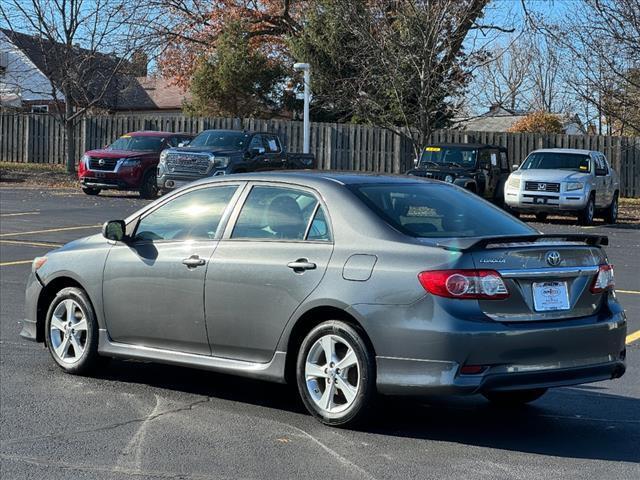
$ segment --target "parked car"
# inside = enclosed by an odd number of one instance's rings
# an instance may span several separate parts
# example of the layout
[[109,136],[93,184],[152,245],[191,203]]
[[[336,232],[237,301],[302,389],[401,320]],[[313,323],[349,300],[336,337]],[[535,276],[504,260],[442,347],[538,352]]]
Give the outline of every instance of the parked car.
[[191,140],[193,136],[188,134],[152,131],[139,131],[123,135],[110,145],[102,149],[93,150],[86,152],[79,163],[78,176],[81,183],[83,192],[89,195],[98,195],[102,189],[137,190],[142,198],[154,198],[157,192],[156,179],[156,172],[160,154],[166,148]]
[[440,182],[409,177],[303,172],[275,172],[214,177],[193,183],[141,209],[124,220],[106,221],[101,234],[77,240],[34,260],[26,292],[26,317],[21,336],[46,343],[55,362],[68,373],[83,374],[98,365],[99,356],[138,359],[200,368],[279,382],[296,382],[305,407],[325,424],[340,425],[363,419],[376,392],[393,395],[484,394],[489,400],[505,404],[520,404],[538,399],[548,388],[618,378],[625,372],[626,316],[615,295],[613,272],[602,247],[607,237],[588,235],[544,235],[466,190]]
[[608,224],[617,222],[620,185],[618,176],[603,154],[596,151],[569,149],[545,149],[532,152],[523,163],[521,167],[510,175],[505,191],[505,202],[509,208],[516,212],[534,213],[539,221],[544,221],[549,213],[558,214],[577,214],[580,224],[591,225],[595,216],[601,215]]
[[164,191],[168,191],[184,185],[194,180],[205,177],[231,174],[272,170],[293,169],[315,169],[315,156],[310,154],[287,153],[277,135],[269,133],[228,130],[206,130],[201,133],[186,147],[168,149],[161,154],[157,175],[158,188]]
[[490,201],[499,205],[503,204],[503,195],[504,185],[510,172],[510,168],[506,148],[497,145],[481,144],[434,144],[424,148],[420,156],[415,162],[415,168],[407,172],[407,174],[449,182],[469,190]]

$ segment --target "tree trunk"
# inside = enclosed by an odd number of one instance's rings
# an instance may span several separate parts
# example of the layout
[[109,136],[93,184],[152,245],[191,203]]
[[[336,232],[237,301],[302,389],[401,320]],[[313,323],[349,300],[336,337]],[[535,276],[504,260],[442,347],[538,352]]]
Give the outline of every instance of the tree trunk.
[[65,136],[66,142],[65,147],[67,172],[70,174],[75,174],[75,150],[74,145],[75,141],[74,134],[74,120],[71,118],[73,114],[73,109],[71,104],[68,100],[69,96],[65,94],[65,119],[64,123],[65,127]]

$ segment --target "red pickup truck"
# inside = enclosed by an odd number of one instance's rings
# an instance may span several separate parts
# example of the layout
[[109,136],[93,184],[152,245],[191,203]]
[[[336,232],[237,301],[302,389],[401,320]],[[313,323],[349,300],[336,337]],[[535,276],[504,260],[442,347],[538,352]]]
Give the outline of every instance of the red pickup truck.
[[87,151],[79,162],[78,176],[81,183],[83,192],[89,195],[98,195],[102,189],[137,190],[142,198],[154,198],[157,193],[156,174],[160,153],[167,148],[181,146],[191,140],[194,136],[188,134],[152,131],[140,131],[123,135],[110,145],[102,149]]

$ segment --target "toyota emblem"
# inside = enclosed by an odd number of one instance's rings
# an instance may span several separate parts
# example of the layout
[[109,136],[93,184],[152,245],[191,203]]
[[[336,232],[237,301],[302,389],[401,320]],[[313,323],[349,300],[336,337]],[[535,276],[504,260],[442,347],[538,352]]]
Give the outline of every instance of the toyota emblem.
[[559,252],[557,251],[551,251],[546,254],[546,259],[547,263],[551,266],[556,266],[560,265],[561,261],[561,257]]

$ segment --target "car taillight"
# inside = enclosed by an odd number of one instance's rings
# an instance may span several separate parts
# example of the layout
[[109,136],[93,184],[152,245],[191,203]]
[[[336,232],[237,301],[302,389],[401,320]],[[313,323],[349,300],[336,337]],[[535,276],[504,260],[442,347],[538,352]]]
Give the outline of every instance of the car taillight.
[[590,291],[593,293],[601,293],[605,291],[613,290],[615,286],[615,283],[613,266],[609,264],[599,265],[598,273],[591,286]]
[[441,270],[437,271],[429,271],[421,272],[418,276],[419,281],[426,291],[435,295],[449,298],[472,299],[488,299],[497,300],[509,297],[509,292],[501,276],[497,271],[491,270]]

